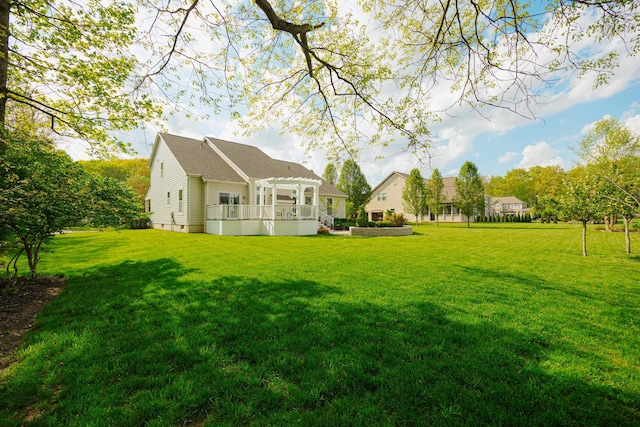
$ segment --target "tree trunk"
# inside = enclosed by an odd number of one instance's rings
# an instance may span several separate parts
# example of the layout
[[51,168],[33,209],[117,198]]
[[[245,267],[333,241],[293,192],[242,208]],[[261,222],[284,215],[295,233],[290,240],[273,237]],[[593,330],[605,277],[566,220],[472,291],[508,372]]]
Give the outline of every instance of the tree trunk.
[[[0,0],[0,130],[4,127],[6,112],[7,91],[8,73],[7,75],[8,65],[9,24],[10,10],[10,0]],[[6,142],[4,138],[0,138],[0,163],[2,163],[2,159],[7,148]]]
[[587,233],[587,223],[586,221],[582,221],[582,252],[583,256],[587,257],[587,237],[586,239]]
[[626,249],[626,253],[629,254],[631,253],[631,243],[630,238],[629,223],[629,219],[627,216],[623,216],[624,229],[625,237]]
[[[7,94],[8,66],[9,24],[10,12],[10,0],[0,0],[0,125],[5,124]],[[0,153],[3,153],[3,145],[0,145]],[[1,141],[0,144],[4,144]]]
[[617,216],[615,215],[606,215],[604,218],[605,227],[606,231],[614,231],[615,225],[617,222]]

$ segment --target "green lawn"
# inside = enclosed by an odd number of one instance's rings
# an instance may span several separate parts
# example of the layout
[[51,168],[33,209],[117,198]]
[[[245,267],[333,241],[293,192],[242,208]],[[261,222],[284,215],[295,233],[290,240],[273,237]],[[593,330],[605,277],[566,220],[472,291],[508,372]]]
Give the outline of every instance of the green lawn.
[[[589,231],[589,258],[581,257],[580,227],[557,224],[479,224],[471,226],[417,226],[414,236],[390,238],[355,238],[344,236],[285,237],[228,237],[178,234],[151,230],[70,234],[56,237],[41,264],[41,273],[68,275],[68,288],[44,310],[19,352],[19,362],[0,375],[0,425],[23,425],[27,419],[37,425],[101,426],[248,425],[640,425],[640,256],[624,254],[624,234]],[[640,232],[632,235],[632,249],[640,253]]]

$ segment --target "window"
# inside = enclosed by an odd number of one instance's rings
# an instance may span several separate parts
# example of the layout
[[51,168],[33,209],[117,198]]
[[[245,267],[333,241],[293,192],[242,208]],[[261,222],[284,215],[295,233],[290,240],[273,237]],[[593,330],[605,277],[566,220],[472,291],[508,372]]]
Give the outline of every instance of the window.
[[241,197],[239,193],[222,192],[218,192],[218,204],[222,205],[225,204],[229,204],[227,205],[234,204],[232,205],[240,204],[240,197]]
[[381,192],[377,193],[377,200],[380,201],[385,201],[387,200],[387,196],[385,192]]
[[178,191],[178,212],[181,213],[183,212],[183,191],[184,190],[180,189]]
[[333,215],[333,198],[329,197],[327,197],[326,202],[326,211],[328,215]]
[[160,177],[161,179],[164,178],[164,164],[162,161],[160,164]]
[[167,192],[167,196],[166,205],[169,206],[170,206],[171,199],[170,198],[170,192]]

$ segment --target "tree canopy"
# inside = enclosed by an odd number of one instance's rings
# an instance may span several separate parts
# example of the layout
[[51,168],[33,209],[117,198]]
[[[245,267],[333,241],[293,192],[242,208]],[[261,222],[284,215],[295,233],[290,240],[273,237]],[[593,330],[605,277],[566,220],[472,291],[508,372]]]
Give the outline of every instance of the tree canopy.
[[443,192],[444,186],[444,180],[438,168],[434,168],[430,179],[427,184],[427,203],[430,208],[431,212],[435,214],[436,226],[437,228],[439,225],[439,215],[444,207],[445,197]]
[[[308,148],[323,146],[333,156],[345,151],[351,152],[361,144],[385,145],[400,138],[408,149],[421,152],[430,146],[430,125],[438,120],[437,113],[461,103],[477,108],[488,104],[530,116],[529,107],[542,84],[572,73],[594,75],[595,86],[607,83],[623,55],[635,55],[640,51],[638,3],[634,0],[617,0],[521,2],[431,2],[411,0],[400,3],[364,0],[346,3],[335,0],[308,0],[301,2],[180,0],[87,0],[0,0],[0,71],[0,121],[5,122],[6,103],[27,105],[51,120],[51,127],[61,135],[82,136],[98,151],[127,148],[110,131],[132,129],[144,121],[157,119],[168,104],[187,110],[198,104],[211,113],[227,110],[249,131],[275,124],[281,132],[302,135]],[[434,89],[446,86],[452,90],[451,105],[440,105],[432,99]],[[597,55],[586,55],[584,45],[609,45]]]
[[347,159],[342,166],[337,188],[347,194],[347,203],[346,212],[349,216],[357,213],[360,207],[367,204],[371,196],[371,187],[368,183],[358,164],[353,159]]
[[484,191],[484,186],[480,175],[476,166],[473,162],[466,161],[461,168],[455,182],[456,194],[454,198],[454,204],[459,208],[461,213],[467,217],[467,225],[470,226],[471,217],[477,213],[482,213],[485,204]]
[[101,227],[118,226],[136,216],[140,210],[132,191],[114,179],[91,175],[62,151],[56,150],[52,142],[30,135],[0,131],[0,137],[7,148],[0,166],[0,237],[4,242],[17,240],[20,247],[9,264],[15,267],[17,259],[22,253],[26,254],[31,274],[36,275],[42,245],[66,227],[81,222]]
[[424,179],[421,174],[419,169],[415,168],[411,170],[403,188],[402,193],[403,204],[406,211],[414,215],[416,220],[416,225],[418,224],[419,216],[423,214],[426,207],[427,191],[425,185]]

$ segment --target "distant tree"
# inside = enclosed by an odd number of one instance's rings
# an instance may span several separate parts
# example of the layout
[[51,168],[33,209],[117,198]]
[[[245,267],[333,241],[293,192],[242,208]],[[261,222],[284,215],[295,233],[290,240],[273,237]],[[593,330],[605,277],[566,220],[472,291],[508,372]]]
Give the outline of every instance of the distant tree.
[[2,164],[3,172],[0,176],[0,229],[5,230],[3,234],[5,238],[15,238],[19,243],[19,249],[9,263],[8,269],[12,264],[17,275],[17,262],[22,253],[26,254],[31,275],[36,276],[42,245],[51,239],[55,233],[61,232],[68,225],[84,219],[102,226],[118,225],[123,221],[131,219],[137,212],[136,203],[131,192],[127,193],[123,185],[113,180],[107,183],[87,173],[64,152],[56,150],[52,142],[25,134],[2,132],[2,142],[6,148]]
[[439,170],[436,167],[432,172],[431,178],[427,184],[427,204],[430,208],[431,212],[435,212],[436,227],[439,227],[439,215],[444,205],[445,197],[443,192],[444,186],[443,178]]
[[640,157],[631,156],[619,160],[612,171],[612,175],[604,177],[605,184],[603,189],[605,204],[605,211],[615,212],[623,219],[625,238],[625,253],[631,253],[630,222],[635,216],[640,215]]
[[582,168],[568,176],[566,183],[566,191],[561,200],[561,211],[566,218],[580,222],[582,225],[582,252],[583,256],[587,256],[587,224],[593,220],[601,217],[603,209],[603,203],[602,184],[589,172]]
[[455,181],[456,195],[454,199],[454,203],[467,218],[467,224],[470,228],[470,221],[475,212],[482,212],[485,204],[484,191],[484,186],[475,164],[469,161],[463,164]]
[[371,196],[371,188],[357,163],[351,159],[347,159],[344,163],[341,170],[339,181],[337,187],[347,195],[347,215],[351,216],[358,212],[359,208],[367,204]]
[[78,161],[85,170],[95,175],[104,177],[114,179],[129,186],[135,193],[141,207],[144,205],[144,198],[149,188],[150,183],[149,176],[148,159],[144,158],[136,158],[134,159],[103,159]]
[[[575,151],[580,158],[583,164],[592,168],[594,174],[599,176],[617,180],[624,179],[624,175],[617,172],[618,164],[626,159],[632,159],[640,156],[640,137],[613,118],[609,118],[598,121],[593,128],[578,144]],[[603,213],[607,230],[613,230],[619,214],[620,204],[612,203],[606,203]],[[606,181],[601,181],[602,185]]]
[[509,190],[506,189],[505,182],[505,178],[502,176],[497,175],[489,177],[490,178],[485,185],[485,193],[493,197],[497,197],[502,196],[509,195]]
[[338,180],[338,171],[336,167],[333,163],[329,162],[326,166],[324,171],[323,176],[327,181],[328,182],[333,185],[337,185],[336,184]]
[[415,168],[411,170],[403,188],[402,193],[403,204],[406,211],[414,215],[416,219],[416,225],[418,224],[420,215],[424,213],[426,206],[427,192],[424,180],[418,168]]
[[564,184],[567,173],[559,166],[548,166],[544,167],[538,166],[535,166],[529,169],[533,186],[534,200],[528,204],[533,210],[535,215],[541,216],[543,218],[556,218],[559,213],[559,199],[564,192]]

